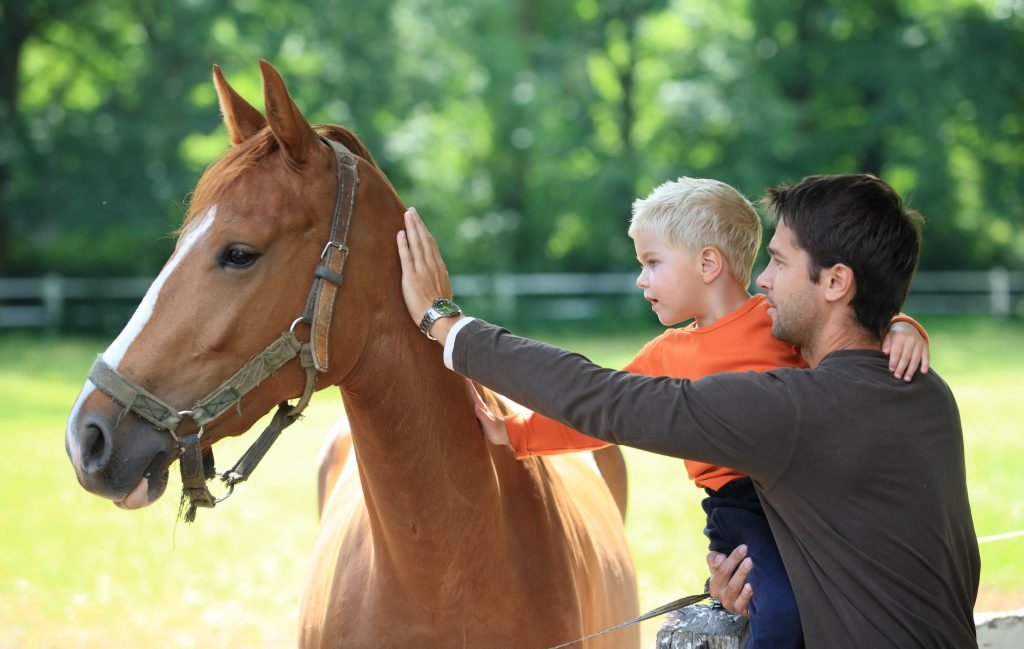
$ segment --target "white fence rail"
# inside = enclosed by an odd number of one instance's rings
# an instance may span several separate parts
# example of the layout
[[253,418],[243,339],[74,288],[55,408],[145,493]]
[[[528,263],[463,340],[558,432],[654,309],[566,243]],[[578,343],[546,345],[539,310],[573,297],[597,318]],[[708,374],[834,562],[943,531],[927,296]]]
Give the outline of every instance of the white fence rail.
[[[51,275],[32,278],[0,278],[0,329],[23,328],[41,328],[51,330],[96,327],[119,328],[148,288],[153,278],[70,278]],[[476,299],[491,316],[498,318],[516,314],[521,304],[530,302],[530,318],[542,320],[583,320],[600,314],[602,301],[622,297],[625,304],[643,304],[637,299],[634,273],[554,274],[533,274],[464,275],[453,277],[454,293],[460,298]],[[912,314],[986,314],[999,318],[1024,315],[1024,272],[995,268],[987,271],[923,271],[916,274],[906,308]],[[643,312],[639,309],[630,309],[634,314]]]

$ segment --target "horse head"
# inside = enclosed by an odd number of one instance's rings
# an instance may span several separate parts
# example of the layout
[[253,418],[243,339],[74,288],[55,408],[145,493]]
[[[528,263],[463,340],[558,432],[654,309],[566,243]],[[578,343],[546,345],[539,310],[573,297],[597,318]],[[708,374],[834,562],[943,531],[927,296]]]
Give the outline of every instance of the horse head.
[[[276,405],[301,396],[303,407],[313,389],[339,384],[356,365],[368,341],[401,322],[409,329],[398,292],[399,264],[393,241],[401,223],[402,203],[365,148],[351,132],[335,125],[310,125],[294,103],[277,71],[261,60],[266,117],[239,96],[214,66],[213,77],[232,148],[206,170],[195,188],[175,249],[123,331],[98,359],[68,418],[65,446],[82,487],[125,508],[145,507],[163,495],[171,464],[181,456],[183,470],[220,439],[241,434]],[[281,406],[287,419],[298,415],[287,406]],[[329,345],[340,337],[346,345]]]

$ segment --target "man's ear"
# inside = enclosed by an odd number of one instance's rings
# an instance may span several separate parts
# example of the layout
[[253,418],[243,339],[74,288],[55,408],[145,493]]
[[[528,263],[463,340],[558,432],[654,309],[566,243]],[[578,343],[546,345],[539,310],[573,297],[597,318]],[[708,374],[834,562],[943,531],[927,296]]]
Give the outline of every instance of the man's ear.
[[698,260],[702,281],[706,284],[711,284],[725,270],[724,257],[720,250],[712,246],[705,246],[698,252]]
[[856,280],[853,270],[849,266],[840,263],[822,271],[819,281],[823,283],[825,299],[830,302],[842,302],[849,305],[856,294]]

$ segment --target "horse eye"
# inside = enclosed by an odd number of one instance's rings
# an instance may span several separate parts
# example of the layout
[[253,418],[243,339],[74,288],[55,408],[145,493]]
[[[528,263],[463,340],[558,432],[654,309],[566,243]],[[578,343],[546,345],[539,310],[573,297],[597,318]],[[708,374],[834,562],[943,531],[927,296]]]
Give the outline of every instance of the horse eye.
[[223,256],[222,265],[235,268],[246,268],[250,266],[259,258],[259,254],[250,250],[236,246],[232,246],[226,250]]

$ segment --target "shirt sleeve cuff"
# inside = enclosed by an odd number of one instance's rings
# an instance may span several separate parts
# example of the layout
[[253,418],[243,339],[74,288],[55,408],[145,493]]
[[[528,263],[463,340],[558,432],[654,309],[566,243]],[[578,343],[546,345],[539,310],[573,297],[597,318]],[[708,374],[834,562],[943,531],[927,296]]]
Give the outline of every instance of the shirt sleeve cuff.
[[453,353],[455,341],[458,333],[461,329],[476,318],[467,316],[463,316],[451,328],[446,338],[443,355],[443,360],[445,365],[448,369],[453,370]]
[[891,319],[890,326],[897,322],[905,322],[915,327],[926,343],[930,345],[930,339],[928,333],[922,325],[909,315],[900,312]]

